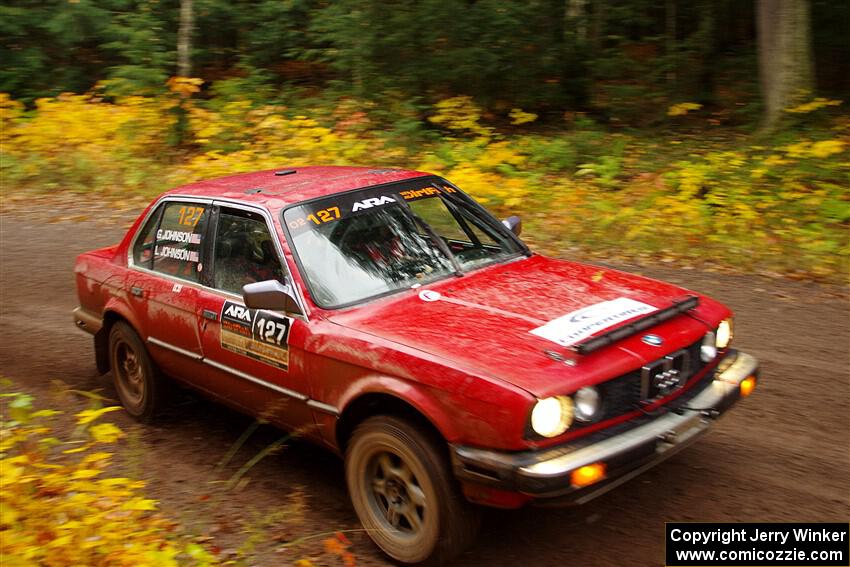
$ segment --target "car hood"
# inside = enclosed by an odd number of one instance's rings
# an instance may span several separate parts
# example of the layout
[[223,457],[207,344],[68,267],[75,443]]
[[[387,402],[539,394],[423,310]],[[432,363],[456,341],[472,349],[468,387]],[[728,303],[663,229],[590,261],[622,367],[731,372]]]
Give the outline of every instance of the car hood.
[[[447,279],[348,309],[331,313],[328,319],[337,324],[415,348],[441,358],[448,364],[472,373],[484,373],[515,385],[538,397],[571,392],[583,386],[597,383],[628,372],[698,340],[713,326],[729,313],[725,307],[700,295],[700,305],[689,315],[682,315],[587,355],[579,355],[556,341],[553,336],[540,328],[552,321],[591,306],[616,300],[615,306],[646,305],[642,310],[662,309],[693,293],[674,285],[606,268],[534,255],[481,269],[461,277]],[[640,312],[626,310],[623,318],[611,323],[606,312],[592,336],[599,335],[641,316]],[[649,332],[661,339],[661,345],[651,345],[641,340]]]

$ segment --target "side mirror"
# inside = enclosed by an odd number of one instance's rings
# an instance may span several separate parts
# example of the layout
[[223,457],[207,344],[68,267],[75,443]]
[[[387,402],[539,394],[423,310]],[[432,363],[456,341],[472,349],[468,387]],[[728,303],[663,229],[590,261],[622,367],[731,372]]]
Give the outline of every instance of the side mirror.
[[288,284],[284,284],[276,280],[268,280],[244,285],[242,289],[242,295],[246,307],[253,309],[262,309],[276,311],[282,311],[295,314],[302,314],[295,297],[292,287]]
[[509,229],[513,233],[517,236],[521,235],[522,229],[522,222],[519,216],[514,215],[507,218],[502,221],[503,225]]

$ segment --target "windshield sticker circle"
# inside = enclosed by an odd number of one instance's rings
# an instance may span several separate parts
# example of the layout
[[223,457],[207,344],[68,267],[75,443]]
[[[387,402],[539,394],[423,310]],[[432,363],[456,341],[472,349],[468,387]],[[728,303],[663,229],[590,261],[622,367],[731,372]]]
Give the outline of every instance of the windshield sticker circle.
[[431,290],[423,290],[419,292],[419,297],[422,301],[431,302],[437,301],[441,298],[441,294],[439,292]]

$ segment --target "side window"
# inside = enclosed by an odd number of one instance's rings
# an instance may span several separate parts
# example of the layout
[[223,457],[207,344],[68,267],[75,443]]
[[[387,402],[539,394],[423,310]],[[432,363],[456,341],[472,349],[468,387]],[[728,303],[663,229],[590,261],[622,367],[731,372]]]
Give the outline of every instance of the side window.
[[280,261],[265,219],[259,214],[241,210],[222,208],[219,217],[214,250],[214,288],[238,294],[242,294],[242,286],[248,283],[275,279],[283,282],[283,273]]
[[194,203],[169,202],[165,206],[155,236],[154,254],[152,270],[194,282],[199,280],[201,266],[201,247],[210,207],[204,204]]
[[469,237],[463,231],[440,198],[428,198],[408,203],[414,213],[425,221],[438,235],[451,240],[469,241]]
[[159,205],[157,209],[150,215],[146,223],[140,231],[135,242],[133,253],[133,258],[134,264],[148,268],[150,268],[154,252],[155,238],[155,233],[164,205]]
[[415,213],[433,228],[436,233],[446,239],[481,246],[497,246],[497,242],[478,225],[478,221],[463,210],[458,214],[462,219],[463,226],[459,224],[458,219],[451,213],[442,199],[434,197],[411,202],[409,204],[414,213]]

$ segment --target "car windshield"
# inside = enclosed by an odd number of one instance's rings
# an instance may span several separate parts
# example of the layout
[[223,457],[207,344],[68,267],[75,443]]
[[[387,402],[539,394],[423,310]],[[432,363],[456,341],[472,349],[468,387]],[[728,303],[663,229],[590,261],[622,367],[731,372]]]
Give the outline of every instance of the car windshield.
[[331,308],[343,306],[454,275],[460,275],[470,270],[517,255],[523,248],[506,228],[456,188],[433,180],[421,180],[372,188],[336,195],[287,209],[284,213],[284,220],[313,299],[320,307]]

